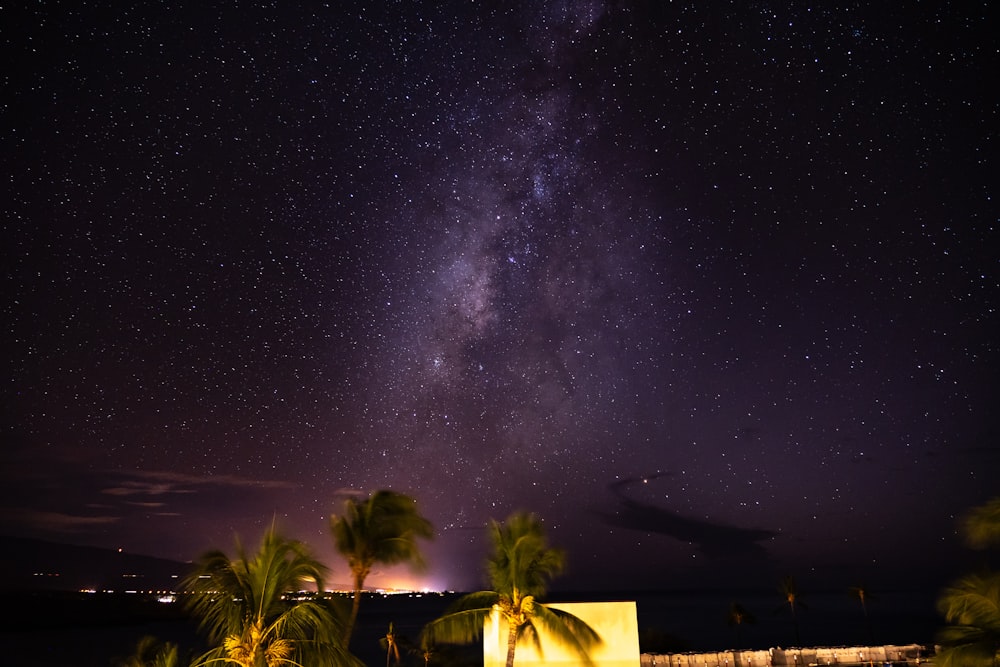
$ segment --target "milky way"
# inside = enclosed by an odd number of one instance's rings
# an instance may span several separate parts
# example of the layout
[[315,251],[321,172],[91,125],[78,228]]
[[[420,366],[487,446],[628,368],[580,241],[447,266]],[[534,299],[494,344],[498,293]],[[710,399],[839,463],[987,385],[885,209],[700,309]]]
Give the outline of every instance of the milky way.
[[893,553],[870,545],[909,545],[912,572],[936,576],[955,546],[954,516],[995,494],[996,446],[996,93],[987,82],[996,65],[989,4],[899,11],[873,3],[835,9],[759,4],[613,3],[525,2],[500,10],[471,5],[240,10],[173,3],[107,14],[96,8],[13,7],[0,10],[11,67],[3,82],[5,208],[2,532],[186,558],[278,521],[334,561],[325,521],[344,494],[386,487],[413,494],[438,529],[428,584],[475,586],[484,547],[480,527],[517,509],[535,510],[569,553],[571,583],[593,586],[676,585],[700,576],[775,577],[793,570],[840,576],[896,570]]

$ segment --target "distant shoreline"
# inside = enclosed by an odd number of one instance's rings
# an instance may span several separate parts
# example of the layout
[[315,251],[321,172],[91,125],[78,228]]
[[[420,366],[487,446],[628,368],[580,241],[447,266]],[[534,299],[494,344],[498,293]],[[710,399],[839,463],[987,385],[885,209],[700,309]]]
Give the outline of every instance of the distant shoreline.
[[[108,594],[44,591],[2,591],[0,595],[4,618],[0,638],[15,647],[19,638],[36,647],[41,640],[57,658],[43,665],[69,664],[58,657],[62,645],[79,646],[84,663],[107,667],[111,655],[130,650],[144,633],[179,643],[184,648],[201,644],[194,622],[187,618],[180,603],[158,603],[155,595],[115,593]],[[726,611],[734,596],[719,591],[685,592],[600,591],[595,593],[565,592],[548,596],[550,602],[636,600],[641,646],[646,653],[666,654],[716,652],[733,649],[760,650],[795,645],[791,622],[776,593],[743,591],[737,600],[757,615],[757,622],[737,630],[726,625]],[[870,605],[869,618],[875,642],[868,641],[869,628],[859,605],[844,592],[816,593],[805,598],[808,607],[799,617],[802,645],[825,647],[900,645],[918,644],[931,647],[941,622],[934,607],[935,594],[906,591],[880,594]],[[392,621],[400,635],[415,643],[424,624],[439,616],[460,593],[392,595],[367,594],[352,650],[366,661],[376,660],[381,652],[377,642]],[[89,644],[96,655],[86,657]],[[26,654],[23,659],[33,659],[33,654]]]

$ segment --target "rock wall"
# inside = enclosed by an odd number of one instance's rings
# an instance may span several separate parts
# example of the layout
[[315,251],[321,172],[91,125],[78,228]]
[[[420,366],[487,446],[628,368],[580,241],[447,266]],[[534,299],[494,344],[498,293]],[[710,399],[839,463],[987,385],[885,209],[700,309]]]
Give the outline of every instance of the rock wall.
[[773,648],[766,650],[671,654],[641,654],[640,667],[757,667],[784,666],[807,667],[811,665],[868,665],[881,667],[887,664],[900,665],[916,665],[933,654],[933,650],[917,644],[901,646],[892,645],[878,646],[825,647],[811,648]]

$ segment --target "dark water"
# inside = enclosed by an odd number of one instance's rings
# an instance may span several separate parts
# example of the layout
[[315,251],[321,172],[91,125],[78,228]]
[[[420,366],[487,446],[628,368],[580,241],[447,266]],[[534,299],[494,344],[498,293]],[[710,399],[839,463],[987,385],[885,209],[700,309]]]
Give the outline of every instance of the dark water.
[[[717,593],[719,592],[640,592],[552,594],[551,601],[636,600],[642,649],[654,652],[831,645],[932,643],[940,621],[933,606],[936,593],[892,592],[880,594],[869,601],[867,620],[859,601],[840,591],[803,596],[795,621],[776,592]],[[50,596],[4,596],[1,638],[3,665],[38,665],[42,667],[109,667],[130,654],[138,640],[147,633],[179,644],[183,650],[204,650],[193,624],[183,616],[178,605],[168,605],[121,596]],[[422,626],[442,614],[454,597],[434,595],[365,597],[351,650],[367,664],[377,667],[385,664],[385,655],[378,643],[392,621],[398,635],[417,643]],[[726,624],[727,610],[735,600],[756,617],[756,623],[743,625],[738,631]],[[481,664],[481,646],[473,646],[458,655],[441,655],[439,664]],[[423,659],[414,652],[406,664],[423,665]],[[794,638],[797,622],[799,641]]]

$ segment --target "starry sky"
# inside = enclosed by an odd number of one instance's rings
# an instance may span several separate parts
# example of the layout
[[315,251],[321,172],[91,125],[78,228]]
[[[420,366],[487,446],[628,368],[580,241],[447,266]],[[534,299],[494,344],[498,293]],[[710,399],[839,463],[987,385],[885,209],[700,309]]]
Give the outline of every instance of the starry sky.
[[240,537],[252,543],[270,523],[311,544],[343,582],[347,567],[335,557],[326,522],[346,497],[384,487],[411,494],[437,529],[427,572],[377,571],[369,583],[467,589],[480,586],[486,522],[522,508],[537,512],[568,557],[567,587],[673,587],[809,573],[833,585],[937,576],[958,549],[955,516],[997,493],[998,272],[996,10],[992,3],[616,2],[557,0],[546,2],[205,3],[181,0],[128,7],[99,2],[7,3],[0,11],[3,196],[0,532],[187,560]]

